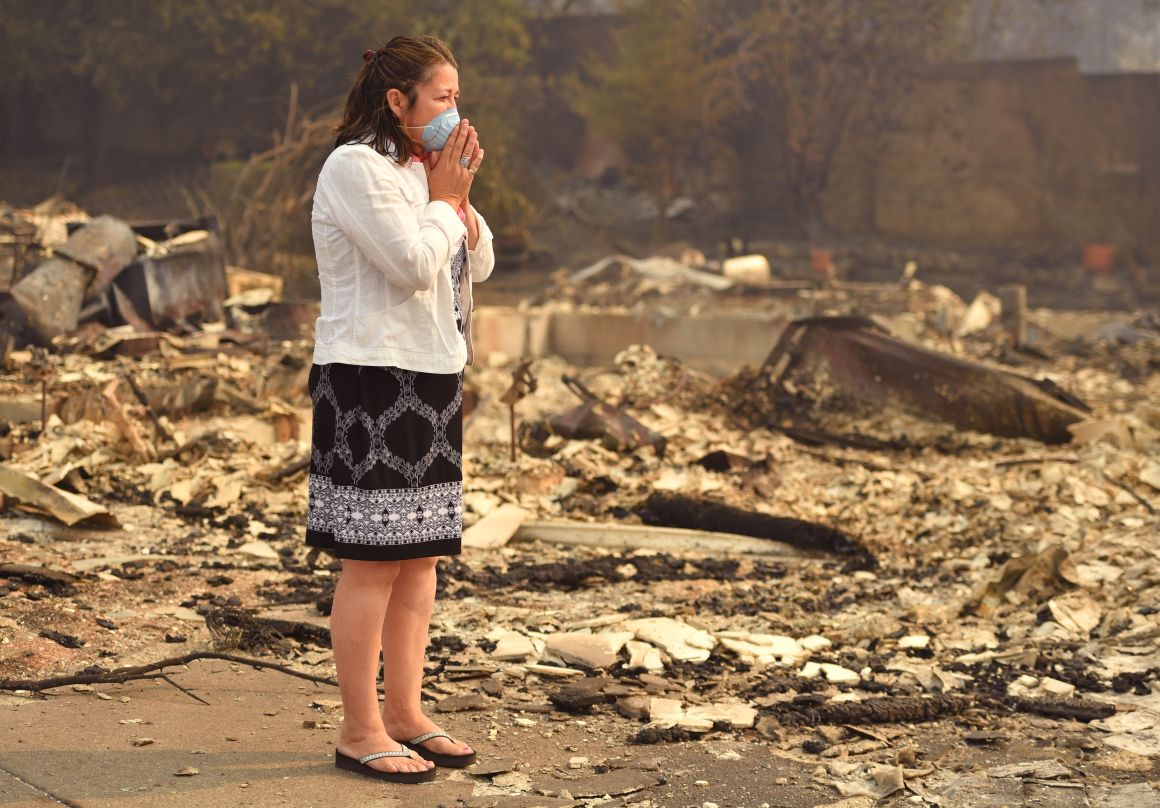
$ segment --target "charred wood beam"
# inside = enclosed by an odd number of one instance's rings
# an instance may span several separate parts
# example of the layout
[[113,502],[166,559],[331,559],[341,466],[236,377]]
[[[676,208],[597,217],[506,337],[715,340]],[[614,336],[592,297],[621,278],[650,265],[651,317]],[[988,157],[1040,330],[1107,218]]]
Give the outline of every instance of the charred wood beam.
[[777,516],[746,510],[715,501],[672,492],[658,492],[651,493],[644,505],[643,520],[649,524],[742,535],[782,542],[803,550],[818,551],[858,557],[869,567],[877,567],[877,561],[858,541],[838,529],[790,517]]
[[779,706],[768,713],[783,724],[802,726],[864,724],[924,723],[959,714],[971,703],[968,699],[952,696],[938,695],[929,698],[921,697],[874,698],[856,702],[831,702],[815,704],[810,699],[805,702],[792,702]]
[[77,576],[64,570],[58,570],[41,566],[13,563],[0,564],[0,577],[19,579],[28,583],[43,585],[59,595],[70,595],[75,593],[75,584],[81,579]]

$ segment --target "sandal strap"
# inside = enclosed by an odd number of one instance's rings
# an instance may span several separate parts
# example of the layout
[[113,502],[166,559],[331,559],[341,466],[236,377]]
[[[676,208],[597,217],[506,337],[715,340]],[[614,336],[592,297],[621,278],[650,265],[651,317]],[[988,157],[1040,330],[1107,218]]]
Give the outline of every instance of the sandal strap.
[[454,740],[446,732],[440,731],[432,731],[416,737],[408,741],[408,745],[417,745],[438,737],[443,737],[449,740]]
[[368,754],[357,759],[360,764],[365,764],[372,760],[388,757],[411,757],[411,752],[405,750],[385,751]]

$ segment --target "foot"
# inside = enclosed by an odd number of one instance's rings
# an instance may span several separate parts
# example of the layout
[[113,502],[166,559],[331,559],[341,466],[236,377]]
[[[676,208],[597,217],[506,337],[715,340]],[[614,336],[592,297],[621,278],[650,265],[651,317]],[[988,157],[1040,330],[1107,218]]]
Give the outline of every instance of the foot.
[[[408,751],[392,739],[385,731],[363,735],[348,734],[341,730],[336,746],[337,751],[356,759],[372,753],[386,751]],[[404,772],[422,772],[433,768],[434,764],[411,752],[410,757],[392,757],[378,758],[367,762],[366,765],[380,771],[393,773]]]
[[[404,721],[388,719],[384,714],[384,725],[390,737],[403,743],[430,732],[443,730],[421,713],[416,718]],[[423,742],[421,746],[428,751],[440,755],[470,755],[474,751],[471,746],[443,737],[437,737]]]

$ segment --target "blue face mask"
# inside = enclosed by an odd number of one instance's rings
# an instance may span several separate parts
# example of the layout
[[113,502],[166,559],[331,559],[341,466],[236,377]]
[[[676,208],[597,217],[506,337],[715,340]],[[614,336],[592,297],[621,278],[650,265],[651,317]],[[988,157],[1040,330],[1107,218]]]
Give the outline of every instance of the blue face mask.
[[430,121],[423,127],[421,142],[422,148],[428,152],[439,151],[443,149],[449,137],[460,121],[460,117],[457,108],[452,107],[445,110]]

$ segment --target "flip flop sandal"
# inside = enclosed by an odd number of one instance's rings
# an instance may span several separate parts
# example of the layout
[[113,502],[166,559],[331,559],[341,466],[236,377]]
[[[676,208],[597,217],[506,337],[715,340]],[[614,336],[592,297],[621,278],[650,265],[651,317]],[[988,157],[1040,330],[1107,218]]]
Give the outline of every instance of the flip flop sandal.
[[437,771],[435,767],[425,771],[393,772],[382,771],[366,765],[369,761],[386,757],[411,757],[411,753],[407,750],[376,752],[356,759],[335,750],[335,764],[337,768],[353,772],[376,779],[384,781],[409,784],[427,782],[435,779]]
[[426,733],[404,742],[404,746],[414,750],[420,756],[436,764],[437,767],[454,768],[464,768],[475,762],[477,756],[474,751],[467,754],[446,754],[433,752],[419,745],[429,740],[439,737],[446,738],[450,741],[455,741],[447,733],[440,731],[434,731]]

